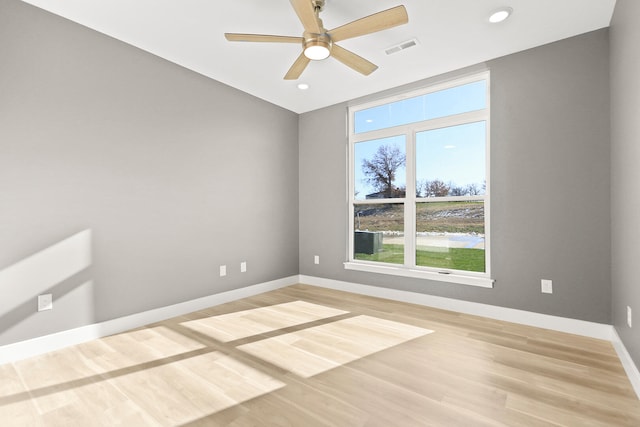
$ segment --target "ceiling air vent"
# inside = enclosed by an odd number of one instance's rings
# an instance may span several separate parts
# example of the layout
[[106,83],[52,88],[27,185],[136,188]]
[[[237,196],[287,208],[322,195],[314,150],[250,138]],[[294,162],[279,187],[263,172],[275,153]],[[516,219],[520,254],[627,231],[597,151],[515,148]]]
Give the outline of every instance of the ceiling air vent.
[[386,55],[390,55],[411,47],[416,46],[418,42],[417,39],[410,39],[412,40],[405,41],[393,46],[386,49],[385,50]]

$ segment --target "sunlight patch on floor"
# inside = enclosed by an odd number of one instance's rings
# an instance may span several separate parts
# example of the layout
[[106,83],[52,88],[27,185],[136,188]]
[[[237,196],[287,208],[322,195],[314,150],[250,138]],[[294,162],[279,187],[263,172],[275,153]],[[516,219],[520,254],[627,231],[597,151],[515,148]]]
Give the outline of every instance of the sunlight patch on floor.
[[254,356],[290,371],[302,377],[307,378],[419,337],[432,333],[434,331],[370,316],[360,315],[352,318],[341,320],[291,333],[239,346],[238,348]]
[[349,312],[302,301],[294,301],[280,304],[194,320],[182,323],[183,326],[223,342],[228,342],[290,327],[345,314]]

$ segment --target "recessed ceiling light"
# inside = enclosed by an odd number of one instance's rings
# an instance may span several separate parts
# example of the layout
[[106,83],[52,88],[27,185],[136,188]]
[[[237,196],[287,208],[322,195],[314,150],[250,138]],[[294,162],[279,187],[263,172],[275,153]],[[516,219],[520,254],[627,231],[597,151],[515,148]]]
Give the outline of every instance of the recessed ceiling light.
[[309,87],[309,85],[305,83],[301,83],[297,85],[298,89],[303,90],[307,90]]
[[494,23],[499,23],[504,21],[512,14],[513,10],[511,7],[503,7],[499,9],[498,9],[491,13],[491,14],[489,18],[489,22]]

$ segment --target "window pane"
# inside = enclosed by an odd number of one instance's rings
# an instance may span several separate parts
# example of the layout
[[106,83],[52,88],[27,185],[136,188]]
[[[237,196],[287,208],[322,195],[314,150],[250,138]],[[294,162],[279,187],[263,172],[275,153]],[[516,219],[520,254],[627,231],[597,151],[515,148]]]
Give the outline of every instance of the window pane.
[[449,196],[482,195],[486,192],[485,169],[485,156],[486,122],[477,122],[416,133],[416,188],[418,197],[438,197]]
[[376,130],[457,114],[484,109],[486,105],[486,81],[484,80],[467,84],[379,106],[355,112],[355,134]]
[[421,266],[446,269],[485,272],[485,254],[484,201],[479,201],[463,202],[448,202],[416,203],[416,265]]
[[354,205],[354,259],[359,260],[365,260],[399,264],[404,264],[404,204],[371,204],[367,205]]
[[401,198],[405,196],[406,182],[405,157],[405,136],[401,135],[387,138],[362,142],[355,144],[354,153],[354,193],[357,200],[389,198]]

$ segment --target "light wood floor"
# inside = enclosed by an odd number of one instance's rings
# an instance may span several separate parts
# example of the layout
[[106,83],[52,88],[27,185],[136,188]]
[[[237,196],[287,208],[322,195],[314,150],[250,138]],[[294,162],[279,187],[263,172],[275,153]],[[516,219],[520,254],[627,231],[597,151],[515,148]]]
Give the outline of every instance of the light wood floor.
[[0,426],[82,426],[107,425],[140,426],[387,426],[640,426],[640,405],[611,345],[607,342],[413,305],[301,285],[296,285],[18,362],[0,366]]

